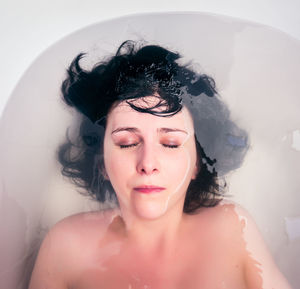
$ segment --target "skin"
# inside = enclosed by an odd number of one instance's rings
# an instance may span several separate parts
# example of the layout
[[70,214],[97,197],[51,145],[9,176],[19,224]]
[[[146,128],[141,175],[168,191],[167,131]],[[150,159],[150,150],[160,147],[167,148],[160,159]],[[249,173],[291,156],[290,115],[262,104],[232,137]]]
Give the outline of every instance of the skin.
[[[196,152],[192,119],[186,109],[172,117],[157,117],[150,114],[142,114],[130,108],[128,104],[121,104],[111,112],[107,125],[104,142],[104,161],[107,174],[117,194],[123,219],[129,232],[129,237],[134,240],[138,240],[137,245],[147,246],[147,252],[152,253],[156,246],[157,240],[161,238],[168,240],[173,240],[182,219],[183,205],[186,191],[191,179],[196,176],[197,168]],[[138,192],[133,188],[149,185],[165,188],[159,193],[146,194]],[[153,239],[154,245],[150,244]]]
[[[111,110],[108,118],[104,142],[104,159],[106,171],[104,173],[111,182],[117,194],[121,209],[79,214],[66,218],[52,228],[42,244],[31,279],[30,289],[52,288],[61,289],[98,289],[102,288],[117,289],[164,289],[191,289],[195,288],[208,289],[216,288],[241,289],[257,289],[261,288],[286,289],[290,288],[272,260],[251,217],[241,207],[225,201],[213,208],[202,208],[196,214],[188,215],[183,213],[183,204],[188,185],[199,169],[197,163],[193,124],[191,116],[186,108],[172,117],[159,117],[134,111],[127,104],[121,103]],[[145,185],[154,185],[164,189],[147,195],[135,189]],[[156,99],[149,97],[150,103]]]

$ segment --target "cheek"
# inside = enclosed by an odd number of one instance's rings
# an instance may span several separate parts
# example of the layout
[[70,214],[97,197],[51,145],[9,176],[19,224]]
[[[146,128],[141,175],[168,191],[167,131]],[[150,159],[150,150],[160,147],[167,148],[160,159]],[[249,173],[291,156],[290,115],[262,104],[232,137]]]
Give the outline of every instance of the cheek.
[[166,173],[167,177],[173,179],[174,183],[182,182],[183,181],[189,176],[189,172],[191,167],[191,157],[189,151],[184,148],[179,151],[172,153],[172,152],[165,156],[165,157],[161,164],[162,164],[162,171]]
[[[123,160],[121,156],[119,158],[118,154],[111,152],[106,152],[104,159],[104,160],[106,171],[110,179],[114,179],[118,176],[121,177],[127,170],[126,171],[127,162]],[[122,174],[120,173],[121,171],[122,173]]]
[[126,162],[122,161],[118,155],[116,153],[113,148],[113,145],[109,139],[105,136],[104,141],[104,148],[103,152],[104,156],[104,164],[106,173],[108,176],[110,181],[112,182],[123,168],[124,164],[126,164]]
[[197,155],[195,146],[191,143],[186,146],[176,157],[177,158],[173,158],[173,162],[170,166],[173,172],[172,176],[174,180],[174,184],[176,183],[177,188],[181,188],[182,186],[185,190],[187,188],[191,181],[195,176],[195,173],[197,169],[196,162],[197,164]]
[[118,191],[124,188],[134,172],[133,169],[134,169],[132,157],[129,156],[123,153],[118,151],[118,150],[109,149],[105,151],[104,160],[105,168],[109,179],[115,190],[116,191]]

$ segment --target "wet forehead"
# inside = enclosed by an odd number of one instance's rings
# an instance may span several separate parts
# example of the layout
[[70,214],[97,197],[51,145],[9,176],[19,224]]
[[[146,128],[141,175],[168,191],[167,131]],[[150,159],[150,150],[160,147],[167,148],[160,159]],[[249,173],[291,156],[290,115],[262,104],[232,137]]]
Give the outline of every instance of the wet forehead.
[[181,111],[174,115],[169,117],[162,117],[153,115],[149,113],[142,113],[137,111],[133,109],[126,103],[121,103],[113,109],[108,116],[107,129],[111,130],[115,129],[119,126],[127,126],[141,128],[145,129],[168,128],[172,128],[183,129],[190,133],[193,133],[193,123],[192,118],[188,110],[184,106]]

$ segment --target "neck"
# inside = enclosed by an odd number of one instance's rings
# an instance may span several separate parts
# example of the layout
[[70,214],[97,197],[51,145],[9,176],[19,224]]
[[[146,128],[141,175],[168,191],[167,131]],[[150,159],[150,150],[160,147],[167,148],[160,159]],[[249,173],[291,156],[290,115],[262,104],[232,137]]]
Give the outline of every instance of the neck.
[[127,243],[134,253],[147,259],[159,256],[162,258],[166,258],[171,255],[182,235],[182,231],[186,222],[188,216],[181,211],[175,208],[156,219],[144,219],[132,214],[127,214],[122,210],[118,222],[117,228],[122,228],[121,232],[125,233]]

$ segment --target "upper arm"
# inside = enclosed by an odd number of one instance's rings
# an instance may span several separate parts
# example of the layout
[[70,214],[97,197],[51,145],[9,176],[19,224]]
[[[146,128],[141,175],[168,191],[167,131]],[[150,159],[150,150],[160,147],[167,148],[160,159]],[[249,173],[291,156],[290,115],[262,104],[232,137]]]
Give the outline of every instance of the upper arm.
[[245,252],[243,257],[245,280],[247,285],[247,289],[256,289],[260,288],[265,289],[289,289],[291,288],[286,280],[282,274],[278,269],[269,251],[266,246],[262,237],[255,223],[248,213],[243,209],[237,206],[236,209],[239,218],[242,225],[243,238],[245,243]]
[[59,226],[53,228],[47,235],[44,240],[40,248],[39,252],[33,271],[30,282],[29,289],[64,289],[68,288],[66,282],[66,273],[67,253],[64,235],[66,234]]
[[31,278],[29,289],[66,289],[72,286],[76,281],[84,268],[91,265],[91,262],[94,262],[96,252],[99,248],[99,242],[106,231],[107,225],[114,215],[109,212],[91,212],[89,213],[82,213],[70,216],[56,224],[50,231],[45,238],[40,249]]

